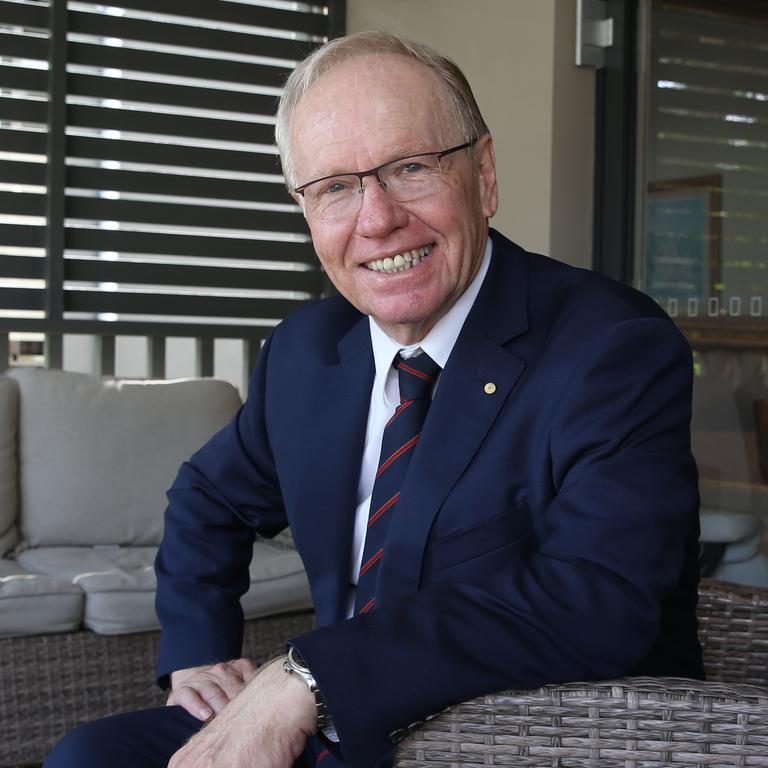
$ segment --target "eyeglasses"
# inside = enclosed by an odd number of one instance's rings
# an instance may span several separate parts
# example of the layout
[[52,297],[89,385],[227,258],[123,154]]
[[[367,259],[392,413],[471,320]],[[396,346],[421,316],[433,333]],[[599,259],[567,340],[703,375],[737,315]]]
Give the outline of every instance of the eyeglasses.
[[319,220],[335,220],[354,216],[361,207],[364,191],[363,178],[374,175],[379,185],[396,202],[408,202],[429,196],[439,191],[443,182],[442,158],[472,146],[476,143],[477,138],[445,150],[406,156],[390,161],[367,171],[336,174],[311,181],[295,188],[294,193],[304,196],[306,216]]

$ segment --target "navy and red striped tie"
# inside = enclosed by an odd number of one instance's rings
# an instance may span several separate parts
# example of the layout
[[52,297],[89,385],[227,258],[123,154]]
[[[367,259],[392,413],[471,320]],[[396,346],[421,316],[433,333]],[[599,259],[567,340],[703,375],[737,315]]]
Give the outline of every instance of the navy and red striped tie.
[[384,428],[381,455],[372,493],[366,536],[355,601],[355,614],[365,613],[374,608],[380,561],[384,553],[386,534],[391,519],[396,509],[405,476],[431,401],[430,396],[441,367],[426,354],[422,353],[404,360],[399,354],[393,364],[398,372],[401,402]]

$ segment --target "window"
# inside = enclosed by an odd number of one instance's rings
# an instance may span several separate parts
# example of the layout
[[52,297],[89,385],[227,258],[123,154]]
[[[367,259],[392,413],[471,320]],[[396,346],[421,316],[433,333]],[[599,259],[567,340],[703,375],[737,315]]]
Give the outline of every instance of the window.
[[755,532],[742,541],[742,555],[748,554],[754,566],[718,572],[719,577],[768,585],[768,558],[753,558],[760,545],[759,521],[753,530],[750,521],[768,520],[768,11],[764,3],[742,0],[726,4],[705,0],[645,0],[626,4],[610,1],[611,10],[618,18],[619,39],[599,80],[603,97],[598,149],[605,161],[597,166],[603,195],[597,199],[596,265],[613,276],[627,279],[657,300],[687,336],[694,352],[693,450],[699,467],[705,539],[712,521],[739,539],[738,528]]
[[694,450],[700,469],[703,507],[731,512],[768,509],[768,278],[768,24],[765,19],[710,12],[709,7],[653,2],[645,7],[641,27],[646,64],[644,82],[638,185],[635,264],[641,287],[665,308],[690,339],[695,355]]

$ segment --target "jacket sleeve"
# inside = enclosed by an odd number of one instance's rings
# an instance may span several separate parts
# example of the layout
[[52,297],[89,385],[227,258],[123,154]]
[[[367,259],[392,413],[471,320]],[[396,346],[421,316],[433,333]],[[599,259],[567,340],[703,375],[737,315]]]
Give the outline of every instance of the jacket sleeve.
[[168,495],[163,537],[156,561],[157,586],[156,610],[162,626],[158,673],[162,685],[171,671],[237,657],[241,650],[244,621],[239,599],[248,589],[250,564],[255,533],[271,537],[287,525],[266,431],[263,405],[271,338],[260,353],[250,384],[247,401],[229,424],[183,464]]
[[508,688],[527,689],[551,682],[610,678],[631,672],[651,650],[660,633],[662,601],[676,589],[698,535],[697,471],[690,450],[691,356],[686,342],[667,319],[644,318],[621,321],[595,340],[568,381],[551,424],[550,455],[555,496],[544,512],[546,535],[537,548],[470,582],[435,582],[371,613],[303,635],[293,641],[315,676],[331,711],[346,759],[353,766],[377,765],[392,751],[391,734],[465,699]]

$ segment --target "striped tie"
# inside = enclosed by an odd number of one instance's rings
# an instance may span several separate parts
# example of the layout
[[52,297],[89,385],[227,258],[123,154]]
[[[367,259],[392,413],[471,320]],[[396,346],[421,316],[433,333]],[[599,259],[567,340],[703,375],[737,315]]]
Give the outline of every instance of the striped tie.
[[386,425],[383,433],[381,454],[373,488],[364,549],[355,602],[355,614],[366,613],[374,607],[378,575],[378,565],[384,553],[386,532],[397,505],[408,467],[430,404],[430,396],[435,381],[441,368],[425,352],[406,360],[398,355],[393,364],[398,372],[400,395],[400,404]]

